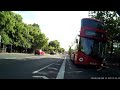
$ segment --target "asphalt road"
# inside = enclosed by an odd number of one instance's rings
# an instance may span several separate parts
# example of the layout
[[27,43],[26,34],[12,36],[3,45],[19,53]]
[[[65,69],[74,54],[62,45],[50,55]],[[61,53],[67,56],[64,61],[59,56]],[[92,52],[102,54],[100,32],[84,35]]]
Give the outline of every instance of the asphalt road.
[[51,55],[47,56],[33,56],[28,58],[20,59],[0,59],[0,79],[37,79],[35,78],[39,79],[37,78],[41,79],[45,79],[47,78],[52,79],[56,78],[56,77],[58,73],[60,68],[65,56],[63,54],[62,56],[58,55]]
[[17,60],[19,59],[0,59],[0,79],[120,79],[120,69],[115,69],[107,67],[107,68],[100,70],[96,68],[88,67],[83,67],[74,65],[69,59],[70,58],[66,55],[49,55],[47,56],[33,56],[28,58],[24,58]]
[[89,66],[77,66],[72,63],[73,62],[68,59],[65,60],[67,60],[66,65],[67,68],[65,70],[65,75],[64,79],[120,79],[120,69],[116,68],[118,69],[114,68],[114,69],[109,67],[105,67],[102,69],[97,68]]

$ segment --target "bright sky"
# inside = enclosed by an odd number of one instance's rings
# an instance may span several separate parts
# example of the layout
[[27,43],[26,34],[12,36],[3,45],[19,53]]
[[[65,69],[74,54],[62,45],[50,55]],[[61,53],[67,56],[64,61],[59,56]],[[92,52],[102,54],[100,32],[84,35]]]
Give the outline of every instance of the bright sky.
[[45,34],[49,39],[49,41],[56,40],[58,40],[60,42],[60,46],[66,50],[68,50],[69,46],[73,42],[74,42],[76,35],[79,34],[81,23],[81,19],[83,18],[87,18],[88,16],[88,11],[14,11],[14,12],[19,14],[22,15],[23,19],[23,23],[24,22],[28,24],[31,24],[36,23],[40,25],[40,28],[43,33],[45,33]]

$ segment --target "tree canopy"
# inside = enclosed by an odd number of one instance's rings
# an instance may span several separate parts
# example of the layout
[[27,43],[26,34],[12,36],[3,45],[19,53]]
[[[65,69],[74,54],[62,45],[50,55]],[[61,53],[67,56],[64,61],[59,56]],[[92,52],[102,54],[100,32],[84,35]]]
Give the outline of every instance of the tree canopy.
[[[5,46],[8,45],[12,45],[16,47],[28,48],[35,49],[42,49],[48,51],[49,49],[53,49],[57,51],[60,47],[60,43],[56,40],[54,41],[50,41],[50,43],[48,43],[48,39],[49,40],[43,32],[42,34],[40,27],[37,23],[31,24],[27,24],[23,22],[23,20],[22,16],[11,11],[1,11],[0,14],[0,33],[2,41],[2,42]],[[61,51],[64,51],[62,48]]]
[[117,39],[115,40],[113,40],[113,38],[120,35],[120,15],[119,17],[116,11],[89,11],[89,16],[92,18],[98,19],[104,22],[105,26],[105,30],[107,31],[107,36],[109,40],[107,44],[108,47],[111,47],[111,52],[113,52],[113,47],[114,45],[112,44],[118,43]]
[[108,38],[112,38],[116,36],[116,35],[120,33],[120,17],[118,16],[116,11],[90,11],[89,16],[92,18],[98,19],[104,22],[105,26],[105,30],[107,30],[108,36]]
[[60,47],[60,42],[57,40],[52,40],[54,41],[50,41],[48,47],[49,45],[49,50],[51,51],[55,51],[61,53],[65,51],[65,49]]

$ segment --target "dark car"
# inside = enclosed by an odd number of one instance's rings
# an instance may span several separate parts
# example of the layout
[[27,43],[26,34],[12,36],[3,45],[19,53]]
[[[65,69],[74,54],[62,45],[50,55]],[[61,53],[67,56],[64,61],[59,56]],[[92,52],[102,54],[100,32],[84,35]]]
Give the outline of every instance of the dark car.
[[51,50],[50,55],[52,55],[56,54],[53,50],[52,52]]

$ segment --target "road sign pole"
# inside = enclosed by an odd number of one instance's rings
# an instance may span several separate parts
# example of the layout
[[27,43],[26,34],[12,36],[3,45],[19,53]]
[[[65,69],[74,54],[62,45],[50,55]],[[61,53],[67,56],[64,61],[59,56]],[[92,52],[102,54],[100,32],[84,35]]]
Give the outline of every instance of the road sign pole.
[[0,49],[1,47],[1,34],[0,36]]

